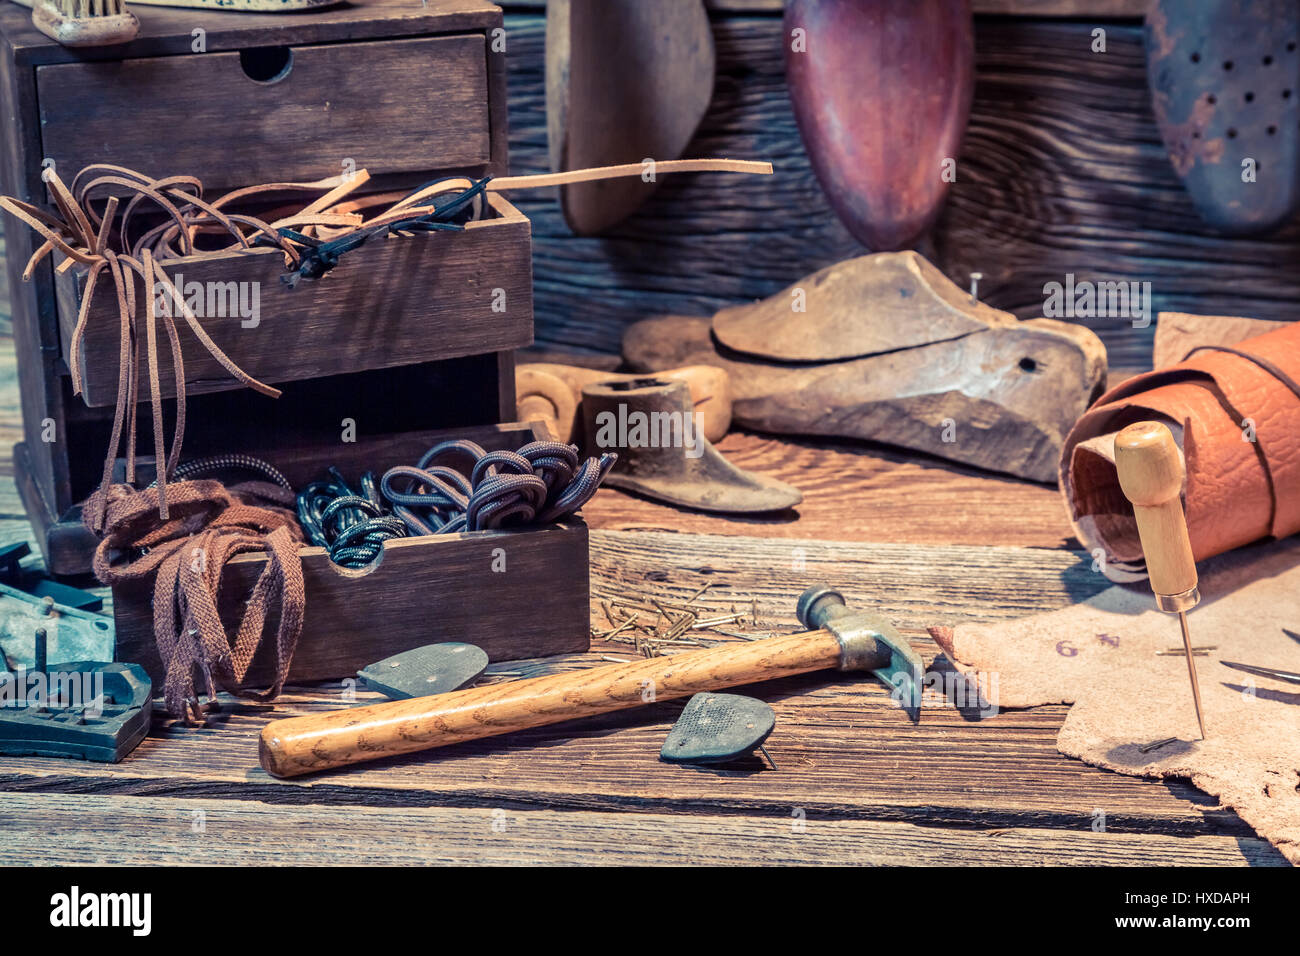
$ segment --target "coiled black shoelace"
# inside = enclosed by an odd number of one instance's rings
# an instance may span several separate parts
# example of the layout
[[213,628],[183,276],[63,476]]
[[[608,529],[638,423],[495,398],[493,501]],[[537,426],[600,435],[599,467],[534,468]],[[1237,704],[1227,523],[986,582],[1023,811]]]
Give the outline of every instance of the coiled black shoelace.
[[426,452],[415,466],[396,466],[385,473],[377,486],[371,473],[361,476],[361,494],[355,493],[337,469],[331,467],[328,479],[305,486],[297,499],[300,523],[312,544],[327,548],[333,561],[353,569],[367,565],[377,558],[386,539],[551,523],[578,511],[593,495],[618,457],[611,452],[581,461],[576,446],[550,441],[532,442],[515,451],[488,452],[472,440],[458,439],[443,442]]
[[414,467],[400,466],[385,472],[380,484],[382,494],[414,534],[434,534],[484,530],[509,526],[550,523],[578,511],[592,496],[618,457],[610,452],[581,462],[576,446],[550,441],[532,442],[515,451],[486,451],[472,440],[448,440],[429,450]]
[[334,562],[346,567],[357,568],[367,566],[379,556],[384,540],[407,536],[407,525],[386,510],[370,472],[361,477],[362,494],[355,493],[338,470],[331,466],[328,479],[311,483],[302,489],[297,498],[297,510],[300,524],[311,544],[326,548]]

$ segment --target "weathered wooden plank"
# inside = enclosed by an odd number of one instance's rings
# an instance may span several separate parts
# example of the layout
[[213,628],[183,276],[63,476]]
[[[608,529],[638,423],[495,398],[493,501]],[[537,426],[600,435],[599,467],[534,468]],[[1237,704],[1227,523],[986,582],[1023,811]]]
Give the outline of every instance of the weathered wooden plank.
[[[977,23],[977,83],[972,117],[946,209],[927,252],[962,287],[972,271],[982,272],[981,298],[1028,318],[1043,313],[1045,282],[1065,279],[1151,281],[1152,309],[1293,319],[1300,278],[1288,265],[1300,250],[1300,228],[1294,223],[1265,238],[1220,238],[1201,224],[1170,165],[1151,113],[1140,27],[1107,23],[1107,53],[1091,53],[1093,23],[992,18]],[[603,238],[569,236],[551,196],[515,197],[533,221],[538,342],[586,351],[617,352],[623,325],[655,313],[707,315],[726,305],[771,294],[817,269],[863,251],[836,221],[814,179],[794,124],[783,76],[781,20],[772,16],[714,16],[718,74],[712,105],[686,155],[769,158],[778,170],[774,177],[669,176],[641,212]],[[515,173],[547,168],[543,70],[543,17],[535,14],[508,15],[512,162]],[[1153,327],[1135,327],[1129,317],[1087,319],[1107,344],[1113,364],[1148,366]]]
[[754,817],[644,813],[529,811],[503,807],[453,808],[288,807],[241,800],[2,794],[0,798],[0,865],[441,865],[897,865],[1286,865],[1274,848],[1258,838],[1211,835],[1192,837],[1035,829],[945,830],[908,824],[796,817],[789,814]]
[[812,584],[827,583],[844,588],[846,596],[917,630],[966,621],[1011,620],[1035,611],[1059,608],[1110,587],[1085,553],[1056,549],[841,543],[801,539],[778,539],[656,532],[630,533],[592,531],[592,600],[624,598],[645,590],[668,594],[670,601],[685,598],[703,584],[713,583],[706,602],[724,603],[723,593],[732,594],[731,601],[756,602],[760,618],[793,621],[796,595]]

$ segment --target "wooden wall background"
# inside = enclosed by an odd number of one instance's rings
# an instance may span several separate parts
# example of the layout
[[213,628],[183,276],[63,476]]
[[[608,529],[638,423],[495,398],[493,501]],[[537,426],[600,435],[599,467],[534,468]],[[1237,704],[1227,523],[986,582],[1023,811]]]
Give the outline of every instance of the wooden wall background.
[[[977,21],[977,82],[973,113],[949,201],[926,252],[963,287],[972,271],[982,272],[981,298],[1026,318],[1041,314],[1043,285],[1073,272],[1078,279],[1151,281],[1154,309],[1294,319],[1300,297],[1300,224],[1294,221],[1266,238],[1222,238],[1201,224],[1167,159],[1150,106],[1140,19],[978,16]],[[718,72],[713,103],[686,155],[771,159],[775,177],[670,176],[638,215],[604,238],[570,236],[552,196],[539,195],[517,201],[533,221],[538,346],[615,353],[624,325],[649,315],[667,313],[707,315],[724,305],[769,295],[819,267],[864,252],[832,214],[811,171],[795,126],[784,83],[779,4],[762,0],[713,5]],[[544,80],[544,10],[541,5],[507,1],[512,172],[547,170]],[[1128,320],[1094,320],[1115,367],[1149,367],[1153,328],[1135,329]],[[1107,53],[1091,53],[1092,29],[1107,30]],[[1070,13],[1053,1],[1044,12]],[[1104,8],[1133,10],[1135,2]]]

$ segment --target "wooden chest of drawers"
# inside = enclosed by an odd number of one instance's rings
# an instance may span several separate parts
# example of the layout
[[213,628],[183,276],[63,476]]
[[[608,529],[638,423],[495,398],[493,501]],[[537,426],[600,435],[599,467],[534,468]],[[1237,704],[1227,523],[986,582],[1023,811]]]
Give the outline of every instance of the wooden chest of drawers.
[[[138,10],[141,34],[127,46],[69,51],[35,31],[25,8],[0,4],[0,100],[7,127],[0,159],[0,192],[38,205],[49,201],[40,175],[52,165],[66,183],[87,163],[113,163],[153,176],[196,176],[209,196],[264,182],[310,182],[365,168],[368,192],[403,190],[439,177],[501,175],[507,167],[502,12],[483,0],[362,0],[312,13],[274,15],[146,7]],[[531,436],[514,418],[513,350],[532,342],[531,226],[508,201],[493,194],[487,215],[460,231],[377,238],[353,251],[325,276],[288,290],[278,281],[285,264],[275,251],[243,251],[204,261],[164,260],[165,269],[205,283],[249,282],[261,288],[260,319],[251,325],[232,315],[203,318],[205,330],[245,372],[284,390],[276,400],[240,388],[192,338],[183,347],[187,391],[185,458],[237,452],[265,457],[295,482],[312,481],[329,463],[358,472],[413,460],[442,429],[468,429],[495,445]],[[295,678],[343,677],[363,661],[432,640],[480,640],[494,657],[538,655],[585,646],[588,620],[586,531],[580,520],[506,535],[517,571],[492,581],[494,616],[531,624],[520,644],[471,625],[472,594],[485,584],[470,572],[490,532],[404,540],[362,577],[344,575],[319,549],[304,549],[309,610]],[[80,523],[80,504],[98,485],[118,391],[120,333],[113,295],[94,296],[83,347],[84,393],[72,395],[70,339],[86,275],[45,260],[28,283],[20,275],[36,244],[33,232],[11,217],[5,225],[26,440],[15,448],[16,480],[52,573],[84,573],[96,541]],[[117,602],[119,648],[134,659],[148,660],[152,636],[148,594],[121,595]],[[362,608],[384,623],[384,634],[362,633],[341,610]],[[164,397],[172,384],[166,348],[159,350]],[[141,405],[140,435],[150,434],[148,401]]]
[[[37,204],[49,202],[40,174],[51,164],[67,182],[87,162],[113,162],[152,176],[194,175],[210,194],[262,182],[311,181],[364,167],[375,190],[407,187],[444,175],[504,173],[507,153],[500,9],[482,0],[367,0],[309,13],[278,15],[147,7],[139,12],[140,34],[130,45],[72,50],[61,47],[33,28],[27,8],[0,5],[0,100],[7,127],[0,154],[0,192]],[[241,444],[290,445],[339,431],[337,412],[374,427],[393,400],[419,393],[424,414],[400,413],[384,425],[415,430],[498,422],[512,417],[512,349],[532,341],[528,222],[503,200],[496,218],[453,242],[411,261],[414,247],[367,250],[408,281],[377,292],[365,269],[340,270],[317,290],[281,297],[282,316],[263,305],[263,333],[245,331],[231,346],[271,382],[300,381],[281,408],[247,395],[198,396],[191,402],[186,454],[229,449],[231,415],[247,423]],[[78,270],[60,276],[62,306],[49,259],[24,283],[21,272],[37,241],[29,229],[7,217],[5,231],[26,440],[15,451],[18,483],[51,572],[84,573],[93,541],[80,525],[78,505],[96,485],[112,415],[118,367],[115,322],[91,321],[84,356],[88,371],[85,401],[72,395],[68,366],[69,313],[78,296]],[[484,273],[509,283],[510,309],[485,323]],[[204,392],[230,385],[195,354],[194,391]],[[274,279],[271,255],[227,279]],[[115,309],[108,295],[95,308]]]

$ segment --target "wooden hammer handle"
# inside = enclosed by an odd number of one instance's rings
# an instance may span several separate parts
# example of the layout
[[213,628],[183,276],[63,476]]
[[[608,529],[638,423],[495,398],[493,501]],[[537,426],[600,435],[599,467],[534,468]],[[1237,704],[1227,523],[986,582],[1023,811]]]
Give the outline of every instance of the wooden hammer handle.
[[289,777],[628,708],[702,692],[837,667],[842,649],[837,638],[825,629],[661,657],[597,667],[581,671],[477,687],[429,697],[379,703],[322,714],[283,719],[268,724],[261,733],[259,758],[263,768],[275,777]]

